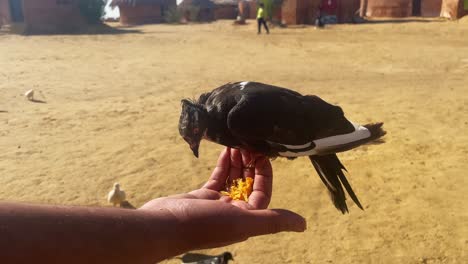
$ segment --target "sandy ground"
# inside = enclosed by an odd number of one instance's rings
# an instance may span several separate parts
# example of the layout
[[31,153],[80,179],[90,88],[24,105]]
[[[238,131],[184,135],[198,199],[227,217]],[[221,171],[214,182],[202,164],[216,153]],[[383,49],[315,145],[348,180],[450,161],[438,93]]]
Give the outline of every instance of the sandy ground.
[[[256,238],[224,248],[203,251],[209,253],[232,251],[238,263],[468,263],[468,183],[466,179],[468,168],[468,19],[457,22],[441,21],[334,26],[322,31],[310,27],[274,28],[271,35],[256,36],[254,23],[237,28],[226,21],[197,25],[157,25],[132,28],[122,34],[102,35],[36,36],[0,35],[0,200],[76,205],[107,206],[105,197],[114,182],[120,182],[133,204],[140,205],[152,198],[189,191],[200,186],[207,179],[222,147],[206,142],[200,147],[201,158],[196,160],[177,132],[181,98],[192,97],[230,81],[255,80],[291,88],[306,94],[316,94],[343,107],[349,119],[359,123],[384,121],[388,135],[383,145],[365,147],[338,155],[350,172],[349,179],[365,207],[365,212],[352,205],[350,214],[342,215],[333,207],[324,187],[307,159],[291,161],[278,159],[273,162],[275,178],[272,208],[287,208],[302,214],[308,221],[308,230],[302,234],[280,234]],[[20,95],[31,88],[41,91],[47,103],[31,103]]]

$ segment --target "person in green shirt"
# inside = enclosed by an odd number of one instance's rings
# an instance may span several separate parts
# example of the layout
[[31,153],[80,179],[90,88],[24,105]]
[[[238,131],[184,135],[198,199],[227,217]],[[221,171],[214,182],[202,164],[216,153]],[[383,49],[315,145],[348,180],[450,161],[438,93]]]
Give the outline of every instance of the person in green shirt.
[[264,4],[262,3],[261,2],[257,11],[257,15],[258,29],[258,34],[261,34],[261,25],[263,24],[264,27],[267,33],[268,34],[269,34],[269,30],[265,20]]

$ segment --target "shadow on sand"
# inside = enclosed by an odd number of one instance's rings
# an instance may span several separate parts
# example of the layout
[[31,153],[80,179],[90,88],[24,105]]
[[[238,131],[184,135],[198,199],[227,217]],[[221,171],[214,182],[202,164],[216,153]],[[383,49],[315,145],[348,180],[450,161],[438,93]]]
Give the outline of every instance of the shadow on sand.
[[28,30],[23,24],[17,24],[10,25],[4,25],[0,31],[0,35],[14,34],[21,35],[31,36],[36,35],[110,35],[129,34],[142,33],[140,30],[132,28],[126,27],[113,27],[104,23],[95,25],[89,25],[85,27],[77,28],[78,27],[66,28],[52,28],[44,30]]
[[120,203],[120,207],[122,208],[129,209],[136,209],[136,207],[129,202],[128,201],[124,201]]
[[38,103],[45,104],[48,102],[42,100],[36,99],[30,99],[32,100],[28,100],[34,103]]
[[391,18],[387,19],[361,19],[363,20],[356,23],[359,24],[381,24],[392,23],[396,24],[405,23],[429,23],[436,22],[441,23],[439,22],[444,22],[447,20],[441,19],[437,19],[417,18],[406,18],[394,19]]
[[[441,23],[446,21],[446,19],[438,18],[419,18],[415,17],[411,18],[395,18],[397,19],[389,18],[381,18],[383,19],[375,18],[363,18],[357,17],[352,19],[354,20],[349,23],[343,23],[346,24],[362,25],[369,24],[392,24],[415,23]],[[274,24],[269,24],[270,29],[281,28],[295,29],[316,28],[316,26],[311,24],[288,25]],[[296,33],[293,31],[275,31],[271,34],[278,35],[289,35]],[[340,23],[336,24],[326,24],[324,28],[321,28],[321,30],[325,30],[333,28],[333,26],[340,25]]]
[[125,34],[129,34],[142,33],[141,30],[136,29],[132,27],[127,26],[125,27],[121,26],[117,27],[113,27],[109,25],[105,24],[101,24],[97,25],[94,25],[82,30],[80,30],[72,34],[76,35],[77,34],[98,35],[112,35]]

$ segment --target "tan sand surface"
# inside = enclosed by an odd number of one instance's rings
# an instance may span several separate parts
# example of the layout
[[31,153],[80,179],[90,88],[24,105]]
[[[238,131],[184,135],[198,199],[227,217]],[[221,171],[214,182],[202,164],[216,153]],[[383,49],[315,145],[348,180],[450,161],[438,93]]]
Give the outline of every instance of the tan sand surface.
[[[208,178],[222,147],[205,141],[200,148],[201,159],[196,159],[178,133],[177,127],[181,98],[194,96],[230,81],[254,80],[291,88],[306,94],[316,94],[328,101],[342,106],[349,119],[360,123],[383,121],[388,132],[386,144],[364,147],[338,155],[350,172],[349,179],[365,207],[365,212],[352,205],[350,214],[342,215],[334,208],[319,178],[306,158],[291,161],[278,159],[273,162],[275,175],[274,192],[271,208],[288,208],[301,214],[308,220],[308,230],[302,234],[287,233],[254,238],[240,244],[202,252],[217,253],[228,250],[234,253],[235,263],[468,263],[468,96],[468,19],[455,22],[436,20],[431,22],[385,23],[334,26],[322,31],[310,27],[274,28],[271,35],[256,36],[253,20],[246,26],[233,26],[227,21],[196,25],[154,25],[131,28],[133,34],[36,36],[0,35],[0,200],[77,205],[106,206],[106,195],[114,182],[119,181],[133,204],[140,205],[152,198],[189,191],[200,186]],[[30,88],[43,93],[46,104],[28,102],[21,94]]]

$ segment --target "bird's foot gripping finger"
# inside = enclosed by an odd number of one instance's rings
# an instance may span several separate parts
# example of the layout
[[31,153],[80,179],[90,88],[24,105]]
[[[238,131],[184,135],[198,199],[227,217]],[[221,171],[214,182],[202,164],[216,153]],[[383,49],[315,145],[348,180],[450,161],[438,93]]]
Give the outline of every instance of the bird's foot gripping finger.
[[257,153],[251,153],[250,155],[250,159],[248,163],[245,165],[244,169],[255,169],[256,162],[259,158],[264,156],[264,155]]

